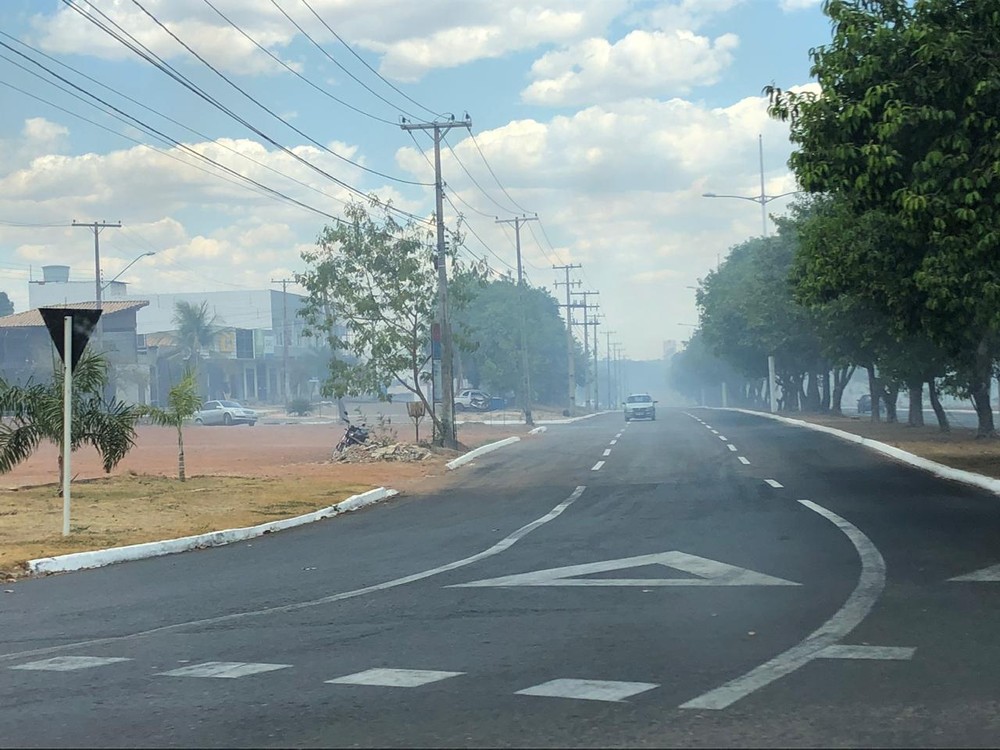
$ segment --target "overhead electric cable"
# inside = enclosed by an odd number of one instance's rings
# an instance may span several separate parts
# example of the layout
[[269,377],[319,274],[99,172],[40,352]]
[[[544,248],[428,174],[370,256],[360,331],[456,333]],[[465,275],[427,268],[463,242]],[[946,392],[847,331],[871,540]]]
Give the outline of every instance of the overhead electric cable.
[[445,115],[429,108],[414,99],[398,88],[374,68],[350,46],[313,8],[307,0],[302,0],[303,3],[313,14],[342,45],[369,70],[396,92],[412,103],[429,113],[435,118],[444,119]]
[[469,133],[472,140],[484,163],[497,185],[503,193],[512,204],[521,211],[527,214],[535,213],[526,209],[514,200],[501,183],[486,157],[474,135],[470,129]]
[[482,192],[484,196],[505,213],[513,213],[511,209],[502,205],[491,196],[472,175],[460,158],[457,153],[448,141],[443,136],[442,140],[447,146],[449,150],[452,154],[465,173],[477,188]]
[[356,107],[334,95],[302,74],[261,44],[253,37],[224,14],[209,0],[202,0],[206,4],[239,33],[258,48],[291,73],[316,90],[345,107],[351,110],[377,121],[393,126],[398,128],[398,123],[383,118]]

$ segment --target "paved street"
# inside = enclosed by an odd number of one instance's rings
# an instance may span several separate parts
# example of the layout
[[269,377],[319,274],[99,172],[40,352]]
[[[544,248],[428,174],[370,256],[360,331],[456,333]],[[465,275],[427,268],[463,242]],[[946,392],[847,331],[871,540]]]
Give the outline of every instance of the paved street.
[[624,423],[618,413],[551,428],[543,435],[480,457],[434,496],[407,496],[367,511],[241,544],[19,583],[0,601],[0,746],[593,746],[995,746],[1000,730],[1000,573],[987,570],[1000,562],[1000,501],[992,495],[928,476],[832,438],[746,414],[693,408],[659,411],[657,421]]

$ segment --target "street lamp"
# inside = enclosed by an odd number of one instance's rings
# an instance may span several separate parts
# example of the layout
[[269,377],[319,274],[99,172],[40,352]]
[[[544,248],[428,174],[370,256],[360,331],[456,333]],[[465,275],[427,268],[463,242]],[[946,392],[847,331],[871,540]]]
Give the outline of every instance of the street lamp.
[[130,267],[143,258],[155,255],[155,252],[151,251],[139,255],[129,263],[114,277],[100,287],[102,292],[106,289],[126,272]]
[[710,192],[702,194],[702,197],[711,198],[732,198],[746,200],[759,203],[761,207],[762,227],[763,237],[768,237],[767,215],[766,204],[776,199],[799,193],[804,191],[791,191],[775,195],[767,195],[765,192],[764,177],[763,154],[762,135],[759,135],[760,183],[760,194],[757,196],[746,196],[727,194],[718,194]]

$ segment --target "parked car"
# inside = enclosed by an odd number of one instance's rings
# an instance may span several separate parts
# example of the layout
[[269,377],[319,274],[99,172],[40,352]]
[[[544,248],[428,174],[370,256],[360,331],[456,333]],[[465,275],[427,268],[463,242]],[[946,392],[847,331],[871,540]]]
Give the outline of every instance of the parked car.
[[651,395],[644,393],[629,395],[624,403],[624,416],[626,423],[637,418],[646,418],[655,421],[655,404],[659,402],[652,399]]
[[[872,410],[872,402],[870,394],[864,394],[857,400],[857,408],[858,414],[871,414]],[[879,415],[885,414],[884,413],[885,408],[883,403],[879,402]]]
[[252,426],[256,424],[258,417],[256,411],[244,407],[237,402],[228,400],[206,401],[194,416],[194,421],[200,425],[222,425],[245,424]]
[[489,394],[480,390],[472,389],[464,389],[456,395],[454,400],[456,412],[468,409],[472,410],[485,411],[490,408],[491,398]]

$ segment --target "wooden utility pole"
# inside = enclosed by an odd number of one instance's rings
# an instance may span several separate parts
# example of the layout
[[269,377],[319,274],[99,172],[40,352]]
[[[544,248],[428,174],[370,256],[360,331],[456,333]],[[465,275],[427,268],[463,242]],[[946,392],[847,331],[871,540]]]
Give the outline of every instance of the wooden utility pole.
[[597,312],[599,309],[599,304],[595,303],[592,307],[594,314],[589,324],[594,327],[593,340],[594,344],[593,349],[593,366],[594,370],[593,401],[595,410],[599,410],[600,406],[599,377],[599,344],[597,328],[600,323],[600,318],[603,316]]
[[[600,294],[596,291],[587,291],[585,292],[576,292],[575,294],[583,297],[582,307],[583,311],[584,343],[585,363],[589,371],[590,352],[589,341],[589,314],[588,297]],[[585,385],[584,385],[586,404],[587,409],[591,408],[590,380],[588,372],[588,377],[585,377]]]
[[440,147],[442,136],[455,127],[463,127],[471,131],[471,119],[467,114],[464,120],[456,121],[453,116],[448,122],[410,123],[404,119],[400,127],[405,131],[425,130],[433,132],[434,152],[437,246],[438,300],[438,314],[441,342],[440,370],[442,391],[441,440],[444,447],[453,449],[458,447],[454,418],[454,394],[452,338],[448,318],[447,261],[443,213],[443,184],[441,166]]
[[574,416],[575,408],[575,392],[576,388],[573,337],[572,333],[573,319],[572,310],[574,306],[571,302],[572,286],[578,286],[582,283],[578,281],[571,282],[569,276],[571,269],[580,268],[581,264],[569,264],[560,266],[553,265],[553,270],[563,270],[565,274],[565,282],[555,281],[555,287],[566,286],[566,304],[561,306],[566,308],[567,354],[568,368],[568,416]]
[[609,408],[615,406],[615,402],[612,396],[612,390],[611,386],[612,380],[611,349],[611,335],[617,333],[616,331],[608,330],[604,332],[606,336],[607,348],[606,360],[607,368],[607,387],[608,399],[607,404]]
[[271,284],[282,284],[282,304],[283,318],[282,329],[283,333],[282,337],[283,343],[282,357],[283,365],[283,396],[286,407],[289,401],[289,333],[287,309],[287,285],[295,282],[290,279],[272,279]]
[[531,411],[531,393],[529,360],[527,342],[527,336],[526,307],[520,237],[520,228],[522,223],[539,219],[535,217],[515,217],[511,219],[496,219],[496,223],[501,224],[513,223],[515,230],[516,258],[517,266],[517,280],[519,296],[520,320],[521,379],[521,399],[525,422],[528,426],[534,424]]

